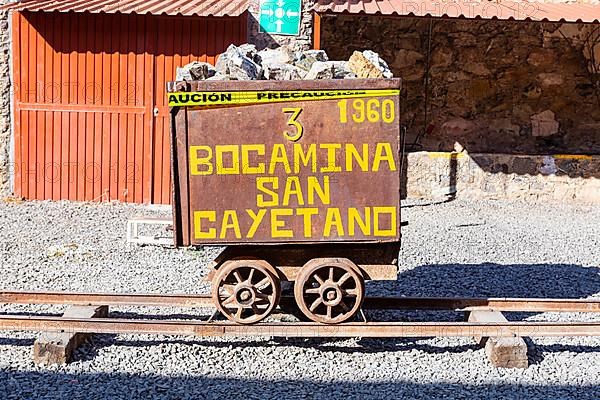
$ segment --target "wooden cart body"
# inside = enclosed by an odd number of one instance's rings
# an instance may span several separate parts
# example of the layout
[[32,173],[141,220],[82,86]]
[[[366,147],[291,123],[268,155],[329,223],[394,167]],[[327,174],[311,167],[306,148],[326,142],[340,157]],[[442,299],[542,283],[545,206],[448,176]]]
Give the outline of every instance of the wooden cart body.
[[168,91],[172,114],[172,154],[174,229],[176,246],[205,245],[230,246],[216,261],[215,268],[224,260],[248,256],[266,259],[276,267],[282,279],[294,281],[297,271],[308,259],[316,257],[345,257],[356,261],[367,279],[395,279],[400,239],[400,79],[360,80],[286,81],[206,81],[169,84]]

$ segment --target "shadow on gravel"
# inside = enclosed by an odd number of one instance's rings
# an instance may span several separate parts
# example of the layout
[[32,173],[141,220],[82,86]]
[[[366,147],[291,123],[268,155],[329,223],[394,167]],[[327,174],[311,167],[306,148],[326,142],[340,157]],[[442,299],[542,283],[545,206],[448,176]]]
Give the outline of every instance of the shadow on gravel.
[[597,399],[600,395],[600,388],[592,386],[564,385],[526,385],[522,384],[482,385],[473,386],[454,383],[420,383],[403,381],[359,382],[346,382],[342,381],[322,382],[307,380],[290,380],[273,381],[258,379],[242,379],[200,376],[169,376],[116,373],[71,374],[60,372],[34,372],[0,371],[0,392],[4,399],[194,399],[226,399],[233,398],[256,399],[380,399],[384,398],[463,399],[515,398],[520,399],[547,399],[564,398]]
[[[187,340],[163,338],[159,340],[126,340],[120,339],[115,335],[96,335],[91,342],[83,345],[75,354],[75,361],[93,361],[97,356],[102,348],[114,346],[144,348],[163,345],[167,343],[173,345],[187,346],[191,349],[199,345],[214,348],[228,348],[233,346],[247,348],[274,348],[286,346],[316,350],[322,353],[352,353],[371,354],[394,351],[407,351],[416,350],[431,354],[438,354],[447,353],[458,354],[467,351],[476,351],[480,349],[479,345],[475,343],[467,345],[451,345],[437,346],[418,342],[428,338],[369,339],[365,338],[358,339],[355,344],[349,345],[347,339],[325,338],[321,339],[313,338],[308,339],[290,338],[274,338],[262,340],[249,340],[245,339],[238,342],[229,340],[225,342],[198,340],[191,339]],[[24,341],[21,345],[28,345]]]
[[541,298],[586,298],[600,293],[600,268],[568,264],[523,264],[503,265],[491,263],[482,264],[436,264],[420,266],[400,274],[397,281],[372,281],[367,283],[367,295],[421,297],[518,297]]

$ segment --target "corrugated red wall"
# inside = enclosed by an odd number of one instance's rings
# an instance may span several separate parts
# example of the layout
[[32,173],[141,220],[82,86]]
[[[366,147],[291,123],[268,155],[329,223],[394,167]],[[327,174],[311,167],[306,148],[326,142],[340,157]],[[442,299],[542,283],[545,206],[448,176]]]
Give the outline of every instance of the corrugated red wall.
[[171,202],[169,120],[165,89],[166,81],[174,80],[176,68],[195,60],[211,62],[232,43],[239,44],[246,41],[246,16],[213,18],[57,13],[23,13],[13,14],[13,79],[15,91],[14,123],[15,129],[15,194],[29,199],[63,199],[83,201],[116,200],[141,203],[167,203]]

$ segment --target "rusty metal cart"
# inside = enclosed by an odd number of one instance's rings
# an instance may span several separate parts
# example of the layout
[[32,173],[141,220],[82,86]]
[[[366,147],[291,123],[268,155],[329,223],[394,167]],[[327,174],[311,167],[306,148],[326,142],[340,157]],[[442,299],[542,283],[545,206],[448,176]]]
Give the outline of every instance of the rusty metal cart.
[[212,282],[212,298],[217,309],[230,320],[242,324],[256,323],[269,316],[280,302],[283,281],[293,282],[296,303],[305,316],[316,322],[334,324],[350,320],[360,308],[365,295],[365,280],[396,280],[400,244],[400,79],[356,80],[319,81],[224,81],[181,82],[168,84],[172,121],[172,162],[174,233],[176,246],[204,245],[227,246],[216,260],[209,278]]

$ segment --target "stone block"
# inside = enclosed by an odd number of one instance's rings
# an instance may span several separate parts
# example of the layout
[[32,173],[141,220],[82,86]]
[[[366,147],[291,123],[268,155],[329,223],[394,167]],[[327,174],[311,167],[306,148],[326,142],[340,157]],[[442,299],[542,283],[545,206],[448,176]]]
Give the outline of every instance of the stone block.
[[557,57],[556,53],[550,50],[546,49],[536,49],[529,54],[527,61],[530,65],[537,67],[543,67],[554,66],[556,62]]
[[406,195],[410,198],[434,200],[447,190],[452,170],[452,154],[456,154],[455,169],[456,197],[463,199],[491,199],[522,200],[532,202],[550,202],[600,204],[600,180],[596,177],[600,168],[600,156],[576,162],[578,174],[591,176],[587,178],[569,176],[558,170],[557,162],[564,163],[563,157],[526,155],[447,153],[415,152],[407,154],[406,169]]
[[543,87],[556,86],[561,85],[564,83],[564,79],[562,75],[558,73],[542,73],[537,76],[537,77]]
[[542,136],[542,137],[555,135],[559,130],[559,125],[558,121],[556,121],[554,112],[550,110],[546,110],[538,114],[531,116],[532,132],[532,136]]
[[[527,345],[522,337],[492,337],[490,338],[475,338],[476,341],[485,346],[485,352],[493,366],[500,368],[528,368],[529,362],[527,352]],[[489,323],[498,323],[507,322],[506,318],[500,312],[488,311],[474,311],[469,313],[468,318],[468,322]]]
[[[392,64],[394,68],[399,68],[397,69],[413,67],[423,60],[425,56],[419,52],[411,50],[400,49],[396,54],[396,56]],[[436,52],[433,58],[434,62],[433,66],[446,66],[451,64],[452,58],[452,53],[444,52]]]

